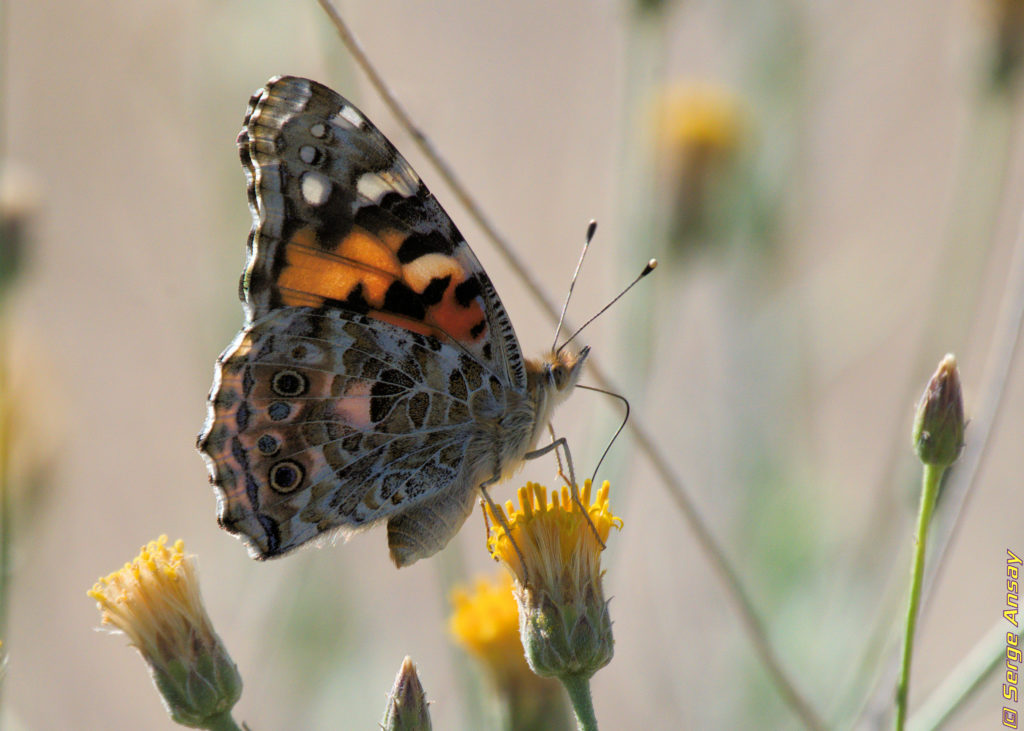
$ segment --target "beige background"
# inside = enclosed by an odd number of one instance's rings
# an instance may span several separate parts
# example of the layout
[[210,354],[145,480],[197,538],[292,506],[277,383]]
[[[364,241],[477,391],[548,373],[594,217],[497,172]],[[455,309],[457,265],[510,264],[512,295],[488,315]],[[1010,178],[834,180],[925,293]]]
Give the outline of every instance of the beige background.
[[[2,721],[11,729],[170,728],[141,663],[122,639],[93,631],[99,616],[84,590],[162,532],[182,539],[199,558],[207,607],[246,681],[237,716],[255,728],[373,729],[403,655],[413,656],[431,701],[435,729],[470,728],[463,659],[444,631],[447,581],[492,570],[475,514],[446,555],[398,572],[388,562],[383,531],[260,565],[215,524],[213,495],[193,443],[203,419],[214,359],[242,322],[235,291],[250,220],[234,141],[250,94],[274,73],[310,75],[350,97],[397,143],[449,210],[499,287],[528,354],[547,347],[553,329],[381,105],[312,2],[15,2],[4,4],[3,79],[5,154],[36,176],[42,199],[29,268],[11,305],[14,358],[31,364],[24,392],[46,428],[31,440],[54,459],[53,490],[17,526]],[[780,173],[781,229],[772,265],[744,264],[742,251],[667,265],[651,286],[657,329],[646,398],[624,368],[643,360],[620,346],[625,308],[594,325],[585,338],[616,372],[639,417],[653,428],[753,592],[788,668],[818,708],[834,712],[880,606],[889,571],[905,572],[917,477],[908,439],[913,400],[945,350],[959,354],[968,404],[978,394],[1024,191],[1019,145],[1013,149],[980,295],[968,301],[969,333],[916,354],[965,139],[979,34],[979,13],[963,1],[795,4],[804,50],[800,109],[757,82],[775,2],[682,3],[663,19],[668,74],[721,81],[747,96],[755,118],[797,120],[796,148],[773,147],[787,133],[765,124],[760,134],[764,165],[788,154],[793,165]],[[382,73],[554,298],[564,293],[587,219],[600,219],[601,230],[572,307],[577,321],[608,300],[648,257],[648,244],[624,223],[622,155],[628,12],[620,3],[380,2],[340,6]],[[796,725],[771,691],[716,577],[649,467],[624,439],[617,457],[631,467],[613,488],[613,507],[626,521],[605,555],[617,644],[615,660],[592,683],[602,729],[753,728]],[[1024,380],[1015,364],[1002,413],[946,571],[920,628],[913,701],[921,700],[1001,614],[1005,548],[1024,549],[1020,507]],[[585,424],[616,412],[596,396],[577,394],[555,422],[575,440],[578,463],[593,465],[599,450]],[[775,487],[753,499],[751,466],[739,467],[748,431],[784,463]],[[993,678],[955,723],[960,728],[995,727],[1001,699]],[[551,463],[527,466],[522,477],[554,484]],[[895,438],[898,467],[885,467]],[[964,253],[985,242],[964,239]]]

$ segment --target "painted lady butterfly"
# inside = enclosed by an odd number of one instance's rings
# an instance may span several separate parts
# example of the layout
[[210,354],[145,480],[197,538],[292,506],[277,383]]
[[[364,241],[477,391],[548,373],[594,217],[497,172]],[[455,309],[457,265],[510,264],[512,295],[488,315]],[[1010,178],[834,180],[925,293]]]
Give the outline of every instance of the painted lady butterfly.
[[217,361],[205,427],[197,442],[218,493],[218,519],[225,530],[242,535],[255,559],[274,558],[335,529],[347,534],[386,518],[391,559],[400,567],[435,553],[447,544],[471,512],[478,488],[514,473],[533,449],[554,407],[572,392],[588,353],[553,352],[538,360],[524,360],[511,323],[486,273],[446,213],[396,148],[348,101],[316,81],[278,76],[252,97],[238,142],[254,221],[240,291],[245,313],[244,327]]

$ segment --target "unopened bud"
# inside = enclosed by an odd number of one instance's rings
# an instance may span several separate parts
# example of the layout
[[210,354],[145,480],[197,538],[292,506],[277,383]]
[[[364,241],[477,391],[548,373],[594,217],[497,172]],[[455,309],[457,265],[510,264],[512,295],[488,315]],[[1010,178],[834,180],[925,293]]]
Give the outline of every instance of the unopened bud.
[[930,380],[918,405],[913,432],[913,443],[919,459],[926,464],[947,468],[957,459],[964,443],[965,419],[961,385],[955,357],[947,353]]
[[381,726],[384,731],[431,731],[431,725],[425,693],[411,658],[406,656],[402,664],[389,697],[384,719]]

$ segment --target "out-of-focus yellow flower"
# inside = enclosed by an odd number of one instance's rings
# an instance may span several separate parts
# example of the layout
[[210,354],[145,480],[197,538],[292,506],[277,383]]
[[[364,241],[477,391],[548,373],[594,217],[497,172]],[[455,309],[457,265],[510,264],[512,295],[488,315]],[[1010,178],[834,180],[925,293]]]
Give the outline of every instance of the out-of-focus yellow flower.
[[381,725],[383,731],[431,731],[432,727],[425,693],[411,658],[406,656],[398,673],[392,690],[389,696],[384,718]]
[[738,97],[723,86],[703,81],[687,81],[669,85],[655,98],[653,106],[653,141],[654,167],[658,176],[659,208],[664,210],[668,240],[671,246],[685,253],[693,244],[714,242],[715,236],[704,242],[704,237],[733,216],[735,205],[729,205],[739,181],[737,158],[748,132],[747,114]]
[[575,504],[566,486],[548,502],[547,488],[531,482],[518,491],[520,507],[517,511],[509,500],[500,518],[492,514],[493,524],[488,539],[488,548],[492,555],[507,565],[515,578],[514,592],[519,606],[521,639],[530,667],[540,676],[587,678],[610,661],[613,653],[611,622],[603,592],[600,554],[612,527],[621,528],[623,521],[611,512],[608,500],[609,486],[606,481],[591,504],[591,485],[588,479],[579,500],[586,508],[586,514]]
[[479,578],[472,588],[456,587],[451,594],[453,609],[449,622],[450,631],[457,642],[480,661],[504,707],[508,730],[513,731],[552,731],[573,728],[564,692],[556,679],[539,677],[530,668],[525,657],[519,631],[519,611],[513,593],[513,582],[509,572],[502,570],[501,575],[491,579]]
[[667,87],[656,100],[655,109],[657,149],[669,154],[692,154],[697,149],[723,156],[729,155],[739,147],[746,126],[744,110],[737,96],[723,86],[703,81],[689,81],[674,84]]
[[449,620],[449,629],[454,638],[469,652],[483,662],[501,686],[508,677],[525,671],[532,675],[525,661],[519,636],[519,619],[518,610],[512,592],[512,580],[508,573],[503,571],[501,577],[491,580],[480,577],[470,591],[464,587],[455,587],[451,596],[453,611]]
[[87,594],[98,602],[104,625],[111,625],[125,634],[143,657],[174,721],[183,725],[201,728],[223,728],[242,691],[242,680],[236,667],[213,628],[202,602],[194,558],[185,554],[181,539],[168,548],[166,535],[142,547],[136,558],[121,569],[98,581]]

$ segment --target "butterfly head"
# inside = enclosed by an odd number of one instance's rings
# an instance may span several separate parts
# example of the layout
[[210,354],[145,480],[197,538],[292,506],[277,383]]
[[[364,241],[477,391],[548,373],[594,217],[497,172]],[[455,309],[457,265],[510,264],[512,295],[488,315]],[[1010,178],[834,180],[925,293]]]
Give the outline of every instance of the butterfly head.
[[582,372],[582,368],[590,350],[588,345],[577,353],[566,349],[561,349],[550,354],[544,365],[544,374],[551,390],[555,394],[559,394],[563,399],[576,385]]
[[[534,382],[531,389],[538,397],[537,411],[539,416],[547,416],[543,412],[550,413],[554,406],[565,400],[576,385],[582,373],[584,363],[590,351],[589,345],[578,352],[565,347],[549,352],[544,358],[528,363],[529,379]],[[537,423],[546,423],[547,418],[540,418]]]

